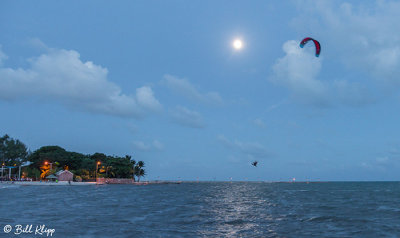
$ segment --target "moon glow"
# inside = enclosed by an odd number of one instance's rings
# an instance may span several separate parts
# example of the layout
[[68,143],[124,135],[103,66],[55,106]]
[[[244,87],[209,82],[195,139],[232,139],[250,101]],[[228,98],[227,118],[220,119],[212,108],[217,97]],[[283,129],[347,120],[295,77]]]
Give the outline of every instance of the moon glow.
[[236,39],[234,40],[232,46],[233,44],[234,49],[239,50],[243,47],[243,43],[240,39]]

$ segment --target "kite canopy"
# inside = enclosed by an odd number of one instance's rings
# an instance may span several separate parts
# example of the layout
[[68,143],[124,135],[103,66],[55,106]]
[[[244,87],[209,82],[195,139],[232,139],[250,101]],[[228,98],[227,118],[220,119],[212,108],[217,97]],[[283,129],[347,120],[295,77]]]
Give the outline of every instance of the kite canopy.
[[257,167],[258,161],[254,161],[253,163],[252,161],[252,165],[256,167]]
[[300,43],[300,47],[303,48],[305,44],[306,44],[310,41],[313,41],[316,49],[316,54],[315,52],[316,57],[319,57],[321,51],[321,47],[320,43],[316,40],[312,38],[308,37],[306,38],[304,38]]

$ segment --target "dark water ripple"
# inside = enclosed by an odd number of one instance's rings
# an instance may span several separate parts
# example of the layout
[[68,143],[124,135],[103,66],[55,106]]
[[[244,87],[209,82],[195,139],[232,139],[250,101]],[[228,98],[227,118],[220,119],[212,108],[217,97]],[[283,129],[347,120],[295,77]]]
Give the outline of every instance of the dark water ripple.
[[[31,224],[37,225],[43,224],[56,230],[54,237],[400,237],[400,183],[396,182],[352,183],[297,183],[212,182],[208,183],[185,183],[178,185],[159,185],[139,186],[119,185],[97,186],[57,186],[53,187],[41,186],[5,186],[0,184],[0,236],[9,237],[3,231],[4,225]],[[34,237],[27,235],[21,235],[18,237]]]

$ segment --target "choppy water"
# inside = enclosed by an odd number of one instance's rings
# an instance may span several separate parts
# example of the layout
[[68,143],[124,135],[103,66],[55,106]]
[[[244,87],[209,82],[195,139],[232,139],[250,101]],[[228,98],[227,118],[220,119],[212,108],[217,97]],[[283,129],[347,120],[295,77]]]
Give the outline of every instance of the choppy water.
[[[56,230],[52,237],[400,237],[400,182],[352,183],[354,182],[316,183],[267,183],[245,182],[210,182],[208,183],[185,183],[181,184],[137,186],[125,185],[83,186],[4,186],[0,185],[0,236],[8,237],[12,233],[4,234],[3,227],[7,224],[13,225],[43,224]],[[46,237],[32,234],[22,234],[17,237]]]

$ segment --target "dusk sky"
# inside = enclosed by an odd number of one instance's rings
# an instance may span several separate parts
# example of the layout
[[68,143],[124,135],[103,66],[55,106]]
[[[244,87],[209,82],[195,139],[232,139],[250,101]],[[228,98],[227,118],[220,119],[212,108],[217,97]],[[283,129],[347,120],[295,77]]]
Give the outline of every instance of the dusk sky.
[[[87,154],[98,152],[117,156],[131,155],[136,161],[142,160],[146,163],[147,179],[221,180],[289,180],[294,177],[298,180],[400,180],[400,2],[384,1],[207,1],[12,1],[0,1],[0,136],[7,134],[22,141],[33,151],[45,145],[58,145],[68,150]],[[322,47],[320,58],[315,56],[315,49],[312,42],[300,49],[299,42],[308,36],[318,40]],[[238,50],[232,46],[234,39],[242,39],[243,47]],[[255,159],[259,162],[257,167],[250,165]]]

